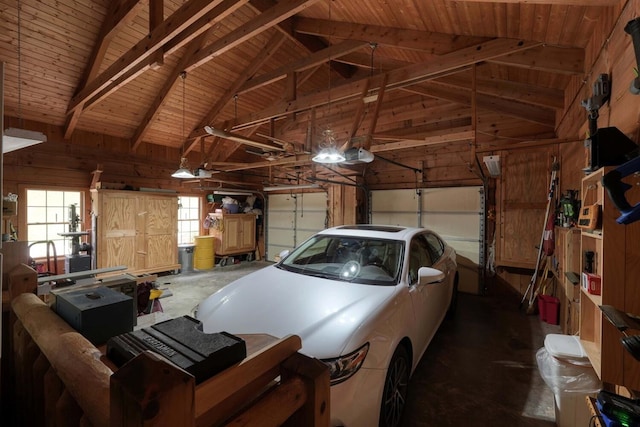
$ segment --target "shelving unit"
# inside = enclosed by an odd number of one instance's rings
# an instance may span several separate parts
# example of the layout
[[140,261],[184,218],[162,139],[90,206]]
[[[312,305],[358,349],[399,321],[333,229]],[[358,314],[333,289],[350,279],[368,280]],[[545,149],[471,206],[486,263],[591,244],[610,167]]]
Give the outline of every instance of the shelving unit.
[[572,335],[578,333],[579,329],[580,297],[580,284],[574,284],[567,275],[567,273],[574,273],[579,275],[580,269],[580,246],[581,232],[579,228],[573,227],[569,228],[563,227],[556,227],[555,233],[556,239],[557,278],[559,284],[558,295],[561,301],[561,314],[560,319],[563,333]]
[[[621,385],[633,390],[640,390],[640,363],[624,350],[620,340],[623,335],[602,315],[599,305],[611,305],[627,313],[640,313],[640,285],[638,281],[640,268],[640,223],[625,225],[617,224],[616,219],[620,214],[609,198],[602,184],[602,177],[613,168],[607,167],[593,172],[583,178],[581,191],[582,207],[596,205],[600,207],[599,223],[594,230],[581,229],[580,238],[580,272],[585,271],[585,253],[589,251],[594,253],[592,272],[601,277],[601,295],[592,295],[581,286],[580,295],[580,336],[581,342],[596,372],[603,382]],[[634,189],[627,192],[626,197],[637,200],[640,190],[634,185]]]

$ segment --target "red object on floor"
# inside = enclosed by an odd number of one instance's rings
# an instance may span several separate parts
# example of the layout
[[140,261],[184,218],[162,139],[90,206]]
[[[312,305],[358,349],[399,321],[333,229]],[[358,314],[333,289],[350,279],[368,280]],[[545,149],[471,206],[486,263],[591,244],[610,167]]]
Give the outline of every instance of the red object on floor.
[[538,307],[540,314],[540,319],[548,324],[557,325],[559,324],[559,310],[560,300],[554,296],[546,295],[538,295]]

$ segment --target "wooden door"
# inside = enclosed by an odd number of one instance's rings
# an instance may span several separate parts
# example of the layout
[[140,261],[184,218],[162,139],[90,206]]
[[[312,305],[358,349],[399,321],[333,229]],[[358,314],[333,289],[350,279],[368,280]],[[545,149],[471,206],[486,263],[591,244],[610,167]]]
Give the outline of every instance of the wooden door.
[[222,240],[222,249],[221,253],[223,254],[236,252],[242,249],[242,239],[243,219],[244,215],[232,215],[224,215],[224,223],[223,230],[224,236]]
[[139,229],[138,258],[141,268],[152,269],[177,262],[177,213],[178,205],[176,196],[146,195],[143,200],[144,207],[138,214],[138,218],[144,224]]
[[131,269],[137,269],[136,243],[137,195],[123,192],[102,192],[93,194],[94,213],[97,215],[98,241],[96,245],[96,252],[97,268],[111,267],[124,265]]
[[255,232],[256,216],[251,214],[246,214],[241,217],[242,225],[242,231],[240,237],[241,250],[251,251],[255,249],[255,245],[256,239]]

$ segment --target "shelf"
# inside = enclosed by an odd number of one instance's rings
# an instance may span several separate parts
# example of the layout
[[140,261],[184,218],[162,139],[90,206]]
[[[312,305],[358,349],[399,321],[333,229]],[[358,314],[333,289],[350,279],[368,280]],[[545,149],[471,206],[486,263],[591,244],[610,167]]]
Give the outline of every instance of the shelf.
[[580,342],[592,365],[598,377],[601,377],[601,355],[600,346],[594,342],[581,339]]
[[604,427],[600,420],[600,413],[596,405],[596,399],[592,397],[588,396],[586,396],[586,403],[588,407],[593,420],[593,424],[590,424],[594,427]]
[[598,307],[602,305],[602,297],[601,295],[597,295],[591,294],[587,292],[583,289],[581,288],[582,295],[586,296],[590,301],[591,299],[592,303]]
[[583,230],[581,234],[583,236],[582,237],[598,239],[602,239],[603,238],[602,234],[602,230],[598,230],[590,231]]

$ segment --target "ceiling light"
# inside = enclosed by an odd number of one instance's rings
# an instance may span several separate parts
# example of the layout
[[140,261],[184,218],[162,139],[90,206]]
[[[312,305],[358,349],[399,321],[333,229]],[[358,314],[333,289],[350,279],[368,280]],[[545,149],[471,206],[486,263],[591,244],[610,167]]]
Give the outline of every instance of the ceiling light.
[[297,185],[279,185],[267,187],[263,187],[263,191],[267,192],[272,191],[289,190],[308,189],[316,189],[321,187],[317,184],[301,184]]
[[207,170],[202,168],[197,168],[199,169],[194,170],[194,173],[195,177],[200,178],[211,178],[213,174],[212,171]]
[[39,132],[16,128],[9,128],[4,131],[3,140],[3,153],[6,153],[47,141],[47,137],[43,133]]
[[500,163],[500,159],[499,155],[493,155],[491,156],[483,156],[483,160],[491,177],[497,177],[501,175]]
[[182,71],[180,74],[180,78],[182,79],[182,142],[182,155],[179,168],[174,172],[171,176],[175,178],[187,179],[196,177],[189,167],[187,159],[184,156],[185,122],[185,102],[186,82],[185,84],[186,76],[186,71]]
[[319,151],[312,159],[313,162],[325,164],[338,163],[345,161],[345,156],[336,149],[334,148],[324,148]]
[[217,190],[213,191],[213,194],[218,195],[252,195],[257,192],[254,191],[238,189],[220,189],[222,190]]
[[196,177],[191,171],[188,166],[188,163],[186,158],[182,157],[181,162],[179,167],[171,176],[175,178],[194,178]]
[[345,155],[336,148],[336,142],[335,138],[331,129],[326,129],[323,133],[324,140],[320,147],[321,147],[317,154],[312,158],[313,162],[325,164],[338,163],[345,161]]

